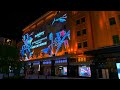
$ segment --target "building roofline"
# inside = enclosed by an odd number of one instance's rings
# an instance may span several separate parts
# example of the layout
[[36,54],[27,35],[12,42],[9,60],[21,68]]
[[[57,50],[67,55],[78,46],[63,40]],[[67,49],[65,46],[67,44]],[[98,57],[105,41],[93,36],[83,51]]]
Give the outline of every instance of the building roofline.
[[24,32],[25,30],[29,28],[33,25],[38,22],[42,19],[54,11],[49,11],[34,21],[30,24],[25,27],[22,31]]

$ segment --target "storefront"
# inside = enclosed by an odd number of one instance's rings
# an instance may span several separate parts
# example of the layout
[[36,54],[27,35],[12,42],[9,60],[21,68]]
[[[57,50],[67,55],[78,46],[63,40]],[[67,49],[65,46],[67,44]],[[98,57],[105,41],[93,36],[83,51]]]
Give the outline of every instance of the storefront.
[[30,62],[32,63],[31,67],[33,71],[34,72],[32,73],[37,75],[40,71],[40,61],[33,61],[35,62]]
[[[119,63],[120,61],[120,52],[119,54],[120,50],[120,46],[116,45],[117,46],[106,47],[91,51],[88,51],[84,53],[88,55],[93,55],[94,57],[94,59],[92,61],[92,69],[95,69],[91,71],[95,72],[92,74],[94,74],[93,77],[96,78],[112,79],[118,79],[118,73],[116,63]],[[96,73],[96,77],[94,76]]]
[[55,75],[58,76],[67,76],[67,68],[68,70],[67,65],[67,59],[59,59],[55,60],[55,65],[54,63],[55,69]]
[[80,77],[83,78],[81,77],[86,78],[90,78],[91,77],[91,73],[90,62],[85,62],[87,63],[81,62],[73,62],[75,63],[70,63],[69,67],[71,68],[69,68],[70,72],[70,76],[73,77]]
[[43,75],[51,75],[51,62],[52,64],[51,60],[46,60],[42,61],[42,66],[41,66],[43,73]]

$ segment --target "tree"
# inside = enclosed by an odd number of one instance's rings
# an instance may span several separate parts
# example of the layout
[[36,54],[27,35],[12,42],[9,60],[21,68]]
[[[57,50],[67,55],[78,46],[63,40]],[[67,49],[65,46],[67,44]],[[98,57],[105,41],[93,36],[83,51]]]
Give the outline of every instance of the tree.
[[5,45],[0,45],[0,68],[2,73],[4,74],[8,74],[8,78],[9,76],[9,66],[11,66],[11,68],[15,69],[16,66],[18,68],[20,66],[19,55],[19,51],[15,46]]

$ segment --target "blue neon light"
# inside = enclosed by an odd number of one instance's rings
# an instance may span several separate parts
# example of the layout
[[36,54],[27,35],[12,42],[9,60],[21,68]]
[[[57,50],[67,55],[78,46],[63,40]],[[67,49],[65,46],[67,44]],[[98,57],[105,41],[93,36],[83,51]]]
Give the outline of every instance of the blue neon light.
[[65,13],[62,17],[55,19],[55,17],[52,23],[52,25],[56,22],[61,22],[61,23],[65,22],[67,17]]
[[118,79],[120,79],[120,63],[116,63],[118,74]]
[[23,39],[22,39],[24,43],[21,50],[20,51],[20,52],[23,58],[24,56],[26,61],[27,60],[28,60],[31,55],[32,57],[33,52],[31,50],[33,37],[32,39],[31,35],[33,35],[33,34],[32,32],[29,36],[29,34],[25,34],[23,37]]
[[55,62],[56,64],[61,63],[67,63],[67,62],[66,58],[65,60],[60,59],[62,60],[56,60]]
[[43,64],[51,64],[51,60],[46,60],[48,61],[43,61]]
[[70,29],[64,36],[59,43],[56,50],[55,54],[55,56],[62,45],[64,41],[67,36],[69,37],[70,35]]
[[[53,35],[51,32],[49,35],[49,39],[51,40],[51,44],[46,48],[42,49],[41,51],[45,53],[49,53],[50,50],[50,54],[48,55],[52,56],[52,51],[53,47],[57,47],[56,51],[55,52],[55,56],[61,47],[64,42],[65,48],[68,46],[69,47],[68,41],[67,38],[67,36],[69,40],[70,38],[70,30],[67,32],[63,30],[60,32],[57,32],[56,35],[55,39],[53,41]],[[60,33],[62,32],[62,34]]]
[[[26,34],[22,37],[24,39],[22,39],[24,43],[21,50],[20,51],[20,52],[22,56],[22,58],[26,59],[24,60],[29,60],[29,58],[33,56],[34,52],[33,48],[34,49],[48,44],[48,40],[50,43],[46,48],[44,48],[41,50],[40,51],[41,54],[39,55],[44,54],[48,54],[50,58],[52,56],[53,56],[54,53],[56,55],[63,44],[65,48],[65,49],[69,47],[69,43],[68,40],[70,40],[70,30],[62,30],[58,32],[57,31],[54,35],[54,32],[51,32],[49,35],[42,38],[40,37],[44,35],[45,35],[45,31],[40,32],[34,35],[33,35],[34,33],[33,32],[29,35],[28,33]],[[61,23],[65,22],[67,17],[67,14],[64,14],[63,16],[56,19],[54,17],[54,22],[53,20],[52,25],[56,22],[60,22],[58,25]],[[44,43],[43,40],[46,40]],[[33,41],[33,37],[35,38]],[[60,61],[63,62],[65,61]],[[53,29],[55,29],[54,27]]]
[[43,32],[39,32],[39,33],[35,35],[35,38],[38,38],[42,36],[40,35],[44,35],[45,31],[41,31]]
[[33,65],[39,65],[40,63],[40,61],[35,61],[34,60]]

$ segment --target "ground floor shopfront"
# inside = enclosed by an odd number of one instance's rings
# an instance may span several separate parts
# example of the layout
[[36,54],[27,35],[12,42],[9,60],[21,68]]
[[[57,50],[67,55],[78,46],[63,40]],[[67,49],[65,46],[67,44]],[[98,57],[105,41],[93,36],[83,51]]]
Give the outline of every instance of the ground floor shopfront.
[[[73,62],[72,58],[71,57],[67,57],[63,56],[65,57],[55,57],[51,58],[47,59],[49,58],[43,60],[39,60],[24,62],[24,65],[25,63],[28,71],[33,72],[30,74],[34,74],[32,73],[37,74],[44,75],[55,76],[59,76],[74,77],[85,77],[90,78],[91,76],[90,62],[85,63],[87,62],[80,63],[82,62]],[[73,60],[76,61],[76,60],[77,59]]]
[[109,46],[111,47],[106,47],[91,51],[89,51],[85,52],[86,55],[90,55],[94,56],[93,61],[92,59],[91,69],[93,70],[92,74],[92,78],[97,78],[97,79],[101,78],[106,79],[119,79],[118,76],[119,71],[117,67],[117,63],[118,65],[120,62],[120,46]]

